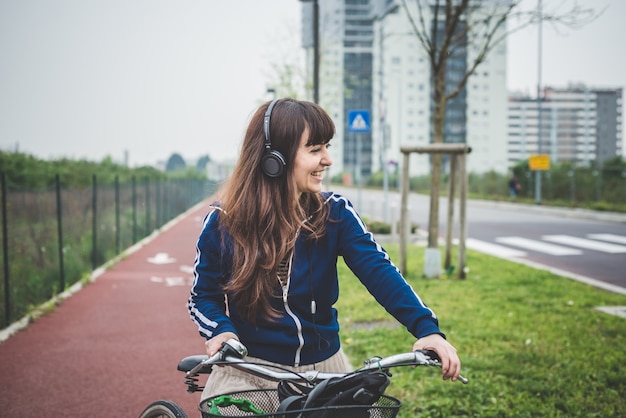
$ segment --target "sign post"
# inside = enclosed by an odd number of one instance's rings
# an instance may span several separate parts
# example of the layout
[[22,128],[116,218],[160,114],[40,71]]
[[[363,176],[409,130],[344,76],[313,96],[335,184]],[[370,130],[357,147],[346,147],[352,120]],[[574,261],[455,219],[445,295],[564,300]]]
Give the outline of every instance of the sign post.
[[[367,133],[371,132],[370,113],[368,110],[350,110],[348,113],[348,133]],[[361,203],[362,176],[361,169],[361,142],[355,134],[353,137],[356,143],[356,169],[358,189],[358,210],[362,210]]]

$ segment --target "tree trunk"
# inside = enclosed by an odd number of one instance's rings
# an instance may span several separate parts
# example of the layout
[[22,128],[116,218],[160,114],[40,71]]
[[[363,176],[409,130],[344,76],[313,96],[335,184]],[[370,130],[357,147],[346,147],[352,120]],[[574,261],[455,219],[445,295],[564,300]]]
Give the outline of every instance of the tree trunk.
[[[432,155],[431,172],[431,180],[430,203],[428,245],[429,248],[438,248],[439,214],[439,201],[441,178],[441,153],[436,153]],[[434,84],[434,88],[433,97],[434,101],[433,120],[433,143],[444,143],[444,131],[446,100],[445,91],[445,63],[433,74]]]

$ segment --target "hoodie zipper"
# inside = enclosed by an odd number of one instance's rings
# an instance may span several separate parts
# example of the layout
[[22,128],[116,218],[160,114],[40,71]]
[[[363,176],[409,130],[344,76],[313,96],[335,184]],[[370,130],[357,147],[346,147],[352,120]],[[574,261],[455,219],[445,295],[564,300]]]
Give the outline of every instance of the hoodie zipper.
[[289,259],[288,266],[287,282],[284,284],[281,283],[282,287],[283,302],[285,309],[287,313],[293,320],[296,326],[299,343],[299,345],[296,351],[294,361],[294,366],[299,366],[300,364],[301,351],[303,347],[304,343],[304,339],[302,333],[302,325],[300,320],[293,312],[290,308],[288,301],[288,292],[290,284],[291,274],[292,270],[293,250]]

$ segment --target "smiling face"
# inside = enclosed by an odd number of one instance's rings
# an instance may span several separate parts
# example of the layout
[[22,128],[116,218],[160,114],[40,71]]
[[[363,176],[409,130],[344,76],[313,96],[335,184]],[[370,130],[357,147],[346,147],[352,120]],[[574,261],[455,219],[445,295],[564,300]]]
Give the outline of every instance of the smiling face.
[[295,157],[293,173],[297,188],[299,193],[317,193],[321,192],[324,173],[326,168],[333,164],[329,152],[330,143],[309,145],[309,130],[307,126],[304,131],[300,139],[300,144]]

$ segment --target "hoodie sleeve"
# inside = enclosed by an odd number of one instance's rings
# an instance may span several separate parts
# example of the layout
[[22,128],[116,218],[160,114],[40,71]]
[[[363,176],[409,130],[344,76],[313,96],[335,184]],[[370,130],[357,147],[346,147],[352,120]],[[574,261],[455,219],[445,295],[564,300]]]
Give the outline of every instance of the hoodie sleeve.
[[201,335],[208,339],[225,332],[236,332],[235,328],[227,314],[227,304],[223,287],[230,277],[230,258],[224,249],[221,233],[219,227],[219,208],[213,208],[204,219],[202,229],[197,243],[193,274],[194,280],[187,306],[191,318],[196,324]]
[[445,336],[438,327],[438,320],[435,314],[421,299],[401,274],[399,270],[392,262],[386,251],[375,241],[373,236],[348,200],[343,197],[334,195],[334,208],[331,212],[331,216],[339,220],[339,251],[348,266],[380,304],[401,323],[417,338],[436,333]]

